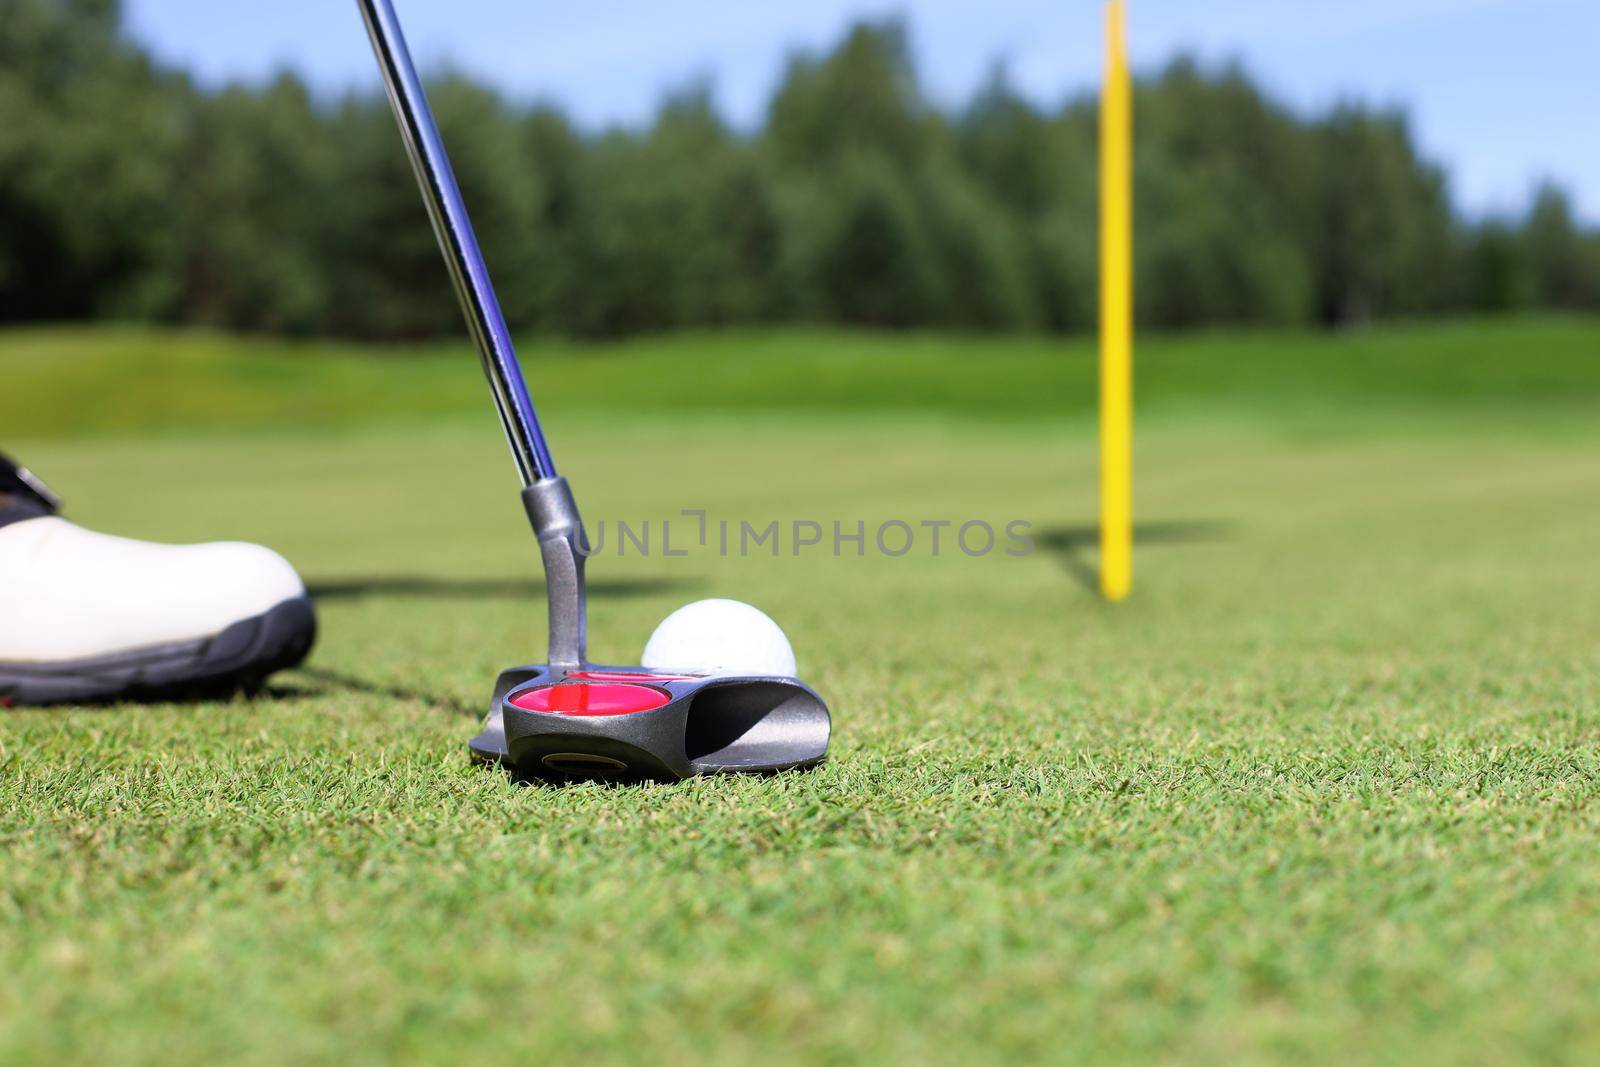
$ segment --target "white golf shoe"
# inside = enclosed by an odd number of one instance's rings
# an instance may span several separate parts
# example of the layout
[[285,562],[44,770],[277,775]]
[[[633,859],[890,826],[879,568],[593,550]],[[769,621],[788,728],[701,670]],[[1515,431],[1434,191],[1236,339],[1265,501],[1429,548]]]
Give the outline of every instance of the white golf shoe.
[[299,576],[280,555],[257,545],[230,542],[170,547],[87,531],[56,515],[57,501],[25,471],[0,457],[0,703],[33,704],[216,694],[255,686],[271,672],[300,663],[315,637],[315,615]]

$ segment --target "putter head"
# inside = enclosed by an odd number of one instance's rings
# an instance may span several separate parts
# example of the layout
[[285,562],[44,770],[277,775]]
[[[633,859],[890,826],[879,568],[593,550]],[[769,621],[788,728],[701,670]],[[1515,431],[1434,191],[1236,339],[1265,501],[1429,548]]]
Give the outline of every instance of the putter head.
[[503,764],[519,776],[562,779],[575,777],[640,778],[674,781],[701,774],[770,772],[812,766],[825,759],[831,726],[828,708],[815,692],[794,678],[771,676],[699,676],[653,672],[641,667],[557,666],[542,664],[511,668],[499,675],[482,732],[468,744],[475,759]]
[[539,542],[546,580],[549,623],[549,663],[510,668],[499,675],[482,732],[468,744],[475,760],[503,764],[520,777],[568,778],[577,777],[650,778],[673,781],[701,774],[770,772],[815,765],[825,757],[832,726],[827,706],[815,692],[794,678],[778,676],[707,676],[654,672],[642,667],[602,667],[587,663],[585,568],[588,544],[570,488],[563,478],[549,477],[526,487],[521,498]]

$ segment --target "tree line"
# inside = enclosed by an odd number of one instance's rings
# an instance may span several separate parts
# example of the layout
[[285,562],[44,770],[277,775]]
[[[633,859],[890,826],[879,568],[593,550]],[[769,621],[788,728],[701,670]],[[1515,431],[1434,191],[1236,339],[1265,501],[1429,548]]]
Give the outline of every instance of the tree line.
[[[668,95],[647,127],[585,132],[551,104],[519,104],[456,72],[431,80],[433,102],[513,328],[597,337],[696,326],[790,322],[1005,331],[1071,331],[1093,328],[1096,304],[1096,101],[1087,93],[1046,108],[1020,96],[1000,68],[963,108],[941,111],[920,89],[903,23],[858,23],[827,53],[792,56],[758,130],[730,128],[703,84]],[[123,31],[117,0],[0,0],[0,321],[103,318],[380,339],[458,334],[458,314],[386,102],[377,91],[321,98],[290,72],[264,84],[208,89],[156,61]],[[1149,326],[1354,324],[1381,317],[1546,308],[1600,309],[1600,232],[1579,225],[1561,188],[1546,183],[1523,216],[1470,220],[1453,206],[1444,171],[1421,155],[1402,111],[1349,102],[1308,117],[1275,102],[1237,64],[1214,68],[1181,57],[1135,86],[1136,316]]]

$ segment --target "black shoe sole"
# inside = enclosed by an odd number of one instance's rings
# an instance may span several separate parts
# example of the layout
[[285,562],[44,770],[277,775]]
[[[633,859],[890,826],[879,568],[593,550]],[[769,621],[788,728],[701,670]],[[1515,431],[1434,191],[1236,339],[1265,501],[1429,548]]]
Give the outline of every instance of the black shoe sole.
[[24,705],[213,698],[256,687],[271,673],[299,664],[310,650],[316,635],[315,613],[308,597],[298,597],[283,602],[261,615],[234,623],[214,636],[109,655],[45,664],[0,662],[0,704]]

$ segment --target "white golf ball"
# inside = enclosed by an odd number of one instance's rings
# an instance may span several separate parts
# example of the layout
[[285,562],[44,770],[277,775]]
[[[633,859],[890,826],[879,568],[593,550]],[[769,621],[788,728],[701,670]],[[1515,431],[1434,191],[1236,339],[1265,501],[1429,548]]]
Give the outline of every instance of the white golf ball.
[[649,638],[640,661],[647,670],[715,675],[734,674],[792,676],[797,672],[793,650],[784,632],[770,617],[751,605],[728,599],[705,599],[685,605],[668,615]]

